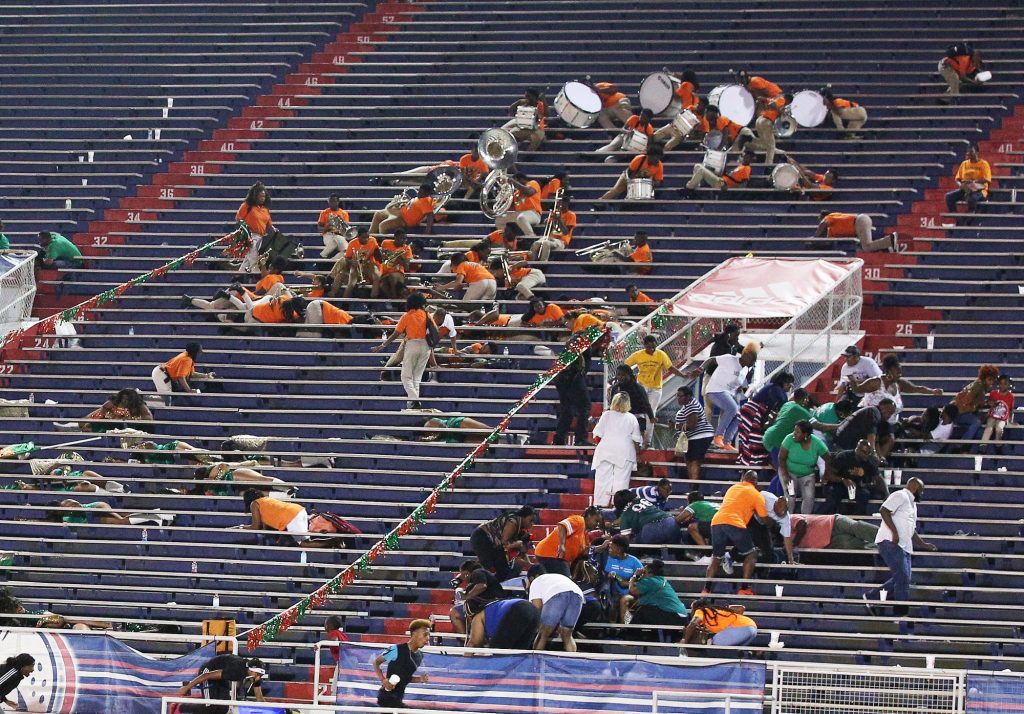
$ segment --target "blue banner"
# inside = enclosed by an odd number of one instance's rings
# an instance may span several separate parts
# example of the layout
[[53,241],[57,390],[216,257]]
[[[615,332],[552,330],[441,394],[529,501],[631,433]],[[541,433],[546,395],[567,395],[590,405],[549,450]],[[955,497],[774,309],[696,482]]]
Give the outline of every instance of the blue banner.
[[966,680],[967,693],[966,700],[966,714],[991,714],[995,712],[1024,712],[1024,677],[978,673],[968,673]]
[[154,660],[140,653],[113,637],[44,631],[36,632],[0,630],[0,649],[6,658],[25,651],[36,659],[36,670],[7,697],[19,704],[18,710],[54,714],[159,714],[162,696],[175,696],[183,683],[195,677],[203,664],[216,654],[212,644],[184,656],[169,660]]
[[[406,707],[463,711],[470,706],[494,712],[528,712],[538,714],[562,712],[653,712],[654,692],[659,692],[657,712],[676,714],[692,713],[725,714],[727,699],[732,712],[761,712],[766,672],[764,663],[734,662],[701,666],[698,660],[679,660],[677,665],[667,658],[636,659],[624,656],[620,659],[593,659],[548,653],[480,654],[470,656],[455,649],[442,653],[426,652],[417,675],[428,674],[429,683],[410,684],[403,699]],[[381,646],[371,647],[352,643],[341,645],[335,690],[337,704],[375,706],[379,684],[371,661],[383,651]]]

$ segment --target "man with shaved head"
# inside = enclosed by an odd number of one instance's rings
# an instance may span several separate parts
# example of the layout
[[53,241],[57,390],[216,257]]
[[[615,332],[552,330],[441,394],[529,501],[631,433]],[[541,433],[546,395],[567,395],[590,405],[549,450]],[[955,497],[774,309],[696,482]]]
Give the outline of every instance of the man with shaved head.
[[897,616],[906,615],[909,609],[905,603],[909,600],[912,571],[912,557],[916,548],[933,553],[938,547],[925,541],[916,533],[917,504],[921,499],[924,489],[924,482],[916,477],[909,480],[905,488],[894,492],[885,500],[880,509],[882,523],[875,538],[881,556],[890,571],[890,578],[879,586],[862,595],[871,614],[877,614],[877,607],[871,604],[871,600],[881,600],[881,592],[886,590],[889,598],[897,603],[893,605],[893,613]]

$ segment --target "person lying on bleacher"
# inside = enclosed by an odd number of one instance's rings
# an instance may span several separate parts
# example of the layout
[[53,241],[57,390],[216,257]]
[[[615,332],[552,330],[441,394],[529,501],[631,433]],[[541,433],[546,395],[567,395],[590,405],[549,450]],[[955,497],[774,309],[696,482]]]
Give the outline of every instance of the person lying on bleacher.
[[633,114],[631,101],[625,94],[621,92],[615,84],[610,82],[595,82],[593,88],[601,99],[602,107],[598,117],[598,122],[601,127],[609,131],[616,129],[616,125],[623,125]]
[[741,605],[729,605],[725,608],[716,607],[710,600],[701,598],[692,603],[692,618],[685,631],[683,639],[684,644],[696,643],[723,646],[744,646],[750,644],[756,637],[758,628],[754,620],[744,614],[746,608]]
[[[461,416],[448,416],[439,415],[425,420],[421,427],[427,431],[419,439],[423,441],[439,441],[443,443],[461,443],[467,441],[479,441],[493,428],[471,417]],[[469,430],[474,433],[460,434],[464,430]]]
[[322,210],[318,217],[317,228],[322,237],[324,247],[320,253],[320,257],[326,258],[335,253],[343,254],[347,247],[346,233],[350,225],[349,213],[341,207],[339,194],[331,194],[328,199],[329,203],[328,207]]
[[[855,449],[840,451],[834,455],[825,472],[823,480],[825,501],[823,512],[827,514],[838,513],[842,510],[857,515],[869,515],[868,502],[873,497],[883,497],[888,495],[888,488],[879,471],[877,459],[873,456],[871,445],[865,440],[860,440]],[[850,504],[844,508],[844,503]]]
[[113,630],[113,624],[107,621],[86,620],[63,616],[45,609],[27,609],[20,600],[12,595],[7,587],[3,585],[0,589],[0,613],[7,615],[24,615],[29,617],[23,618],[0,618],[0,623],[8,627],[34,627],[42,629],[105,630]]
[[[178,697],[188,697],[195,686],[202,686],[201,695],[203,699],[245,701],[251,692],[257,702],[265,701],[261,685],[262,679],[266,674],[266,667],[260,659],[246,659],[233,654],[220,654],[210,659],[200,668],[198,676],[186,683],[178,692]],[[177,710],[182,714],[227,714],[232,707],[219,705],[183,704]]]
[[962,85],[975,86],[980,86],[984,83],[977,79],[977,75],[983,70],[983,64],[980,52],[975,49],[968,42],[957,42],[948,47],[945,54],[938,64],[938,71],[948,85],[945,94],[951,96],[957,96],[960,92]]
[[953,178],[957,183],[957,188],[945,194],[945,202],[948,212],[956,212],[956,205],[962,202],[966,204],[969,213],[975,213],[979,204],[988,200],[992,177],[991,166],[986,160],[979,158],[978,148],[972,144],[966,150],[965,160],[961,162]]
[[859,139],[863,136],[855,132],[864,126],[868,118],[867,111],[857,103],[843,98],[835,97],[829,86],[821,89],[819,93],[822,95],[836,129],[844,131],[847,139]]
[[875,525],[863,520],[854,519],[842,514],[818,515],[808,515],[794,514],[792,517],[794,533],[794,544],[801,549],[832,549],[857,550],[873,548],[878,529]]
[[52,269],[66,269],[80,267],[82,263],[82,255],[80,250],[68,239],[59,233],[46,231],[39,231],[38,238],[40,247],[37,251],[39,255],[35,264],[40,267]]
[[54,426],[60,431],[68,431],[79,430],[93,432],[104,432],[112,429],[123,428],[126,421],[153,421],[153,416],[138,390],[133,388],[120,390],[114,395],[109,398],[97,409],[89,413],[84,419],[89,420],[104,420],[100,423],[72,422],[54,422]]
[[[207,311],[224,311],[234,308],[244,312],[256,300],[267,295],[277,296],[288,291],[283,273],[288,261],[279,256],[270,262],[261,256],[257,262],[260,278],[251,291],[243,287],[238,281],[234,282],[226,289],[218,290],[210,301],[190,296],[186,294],[181,297],[181,308],[193,307]],[[222,314],[217,317],[222,321],[228,321],[227,314]]]
[[831,199],[838,176],[838,172],[834,169],[827,169],[823,175],[805,168],[790,155],[786,157],[788,163],[796,167],[800,173],[798,186],[794,186],[791,190],[802,194],[811,200],[824,201]]
[[107,479],[97,472],[89,469],[74,470],[68,465],[62,464],[57,460],[32,459],[33,475],[53,478],[30,483],[20,480],[2,488],[18,490],[59,491],[86,493],[95,493],[104,495],[129,493],[122,483]]
[[84,504],[73,499],[64,499],[56,501],[47,502],[44,506],[54,510],[47,511],[43,520],[52,522],[82,524],[90,522],[89,515],[94,515],[96,521],[102,524],[122,526],[131,525],[169,525],[174,522],[174,515],[155,512],[136,513],[124,511],[120,512],[114,511],[110,505],[104,502],[92,502]]
[[946,446],[942,443],[952,438],[955,427],[955,422],[959,414],[959,408],[952,402],[939,409],[935,407],[927,407],[921,415],[909,417],[901,421],[898,427],[901,439],[921,440],[927,443],[919,444],[906,444],[906,451],[930,454],[942,452]]
[[[353,324],[353,315],[325,300],[313,300],[308,303],[305,313],[305,325],[310,326],[341,325]],[[345,336],[348,332],[339,330],[321,330],[300,330],[296,335],[306,337],[325,337],[331,339],[338,339]]]
[[409,202],[402,201],[389,203],[386,207],[375,213],[371,221],[369,232],[375,235],[382,233],[390,234],[400,227],[408,231],[419,226],[421,222],[425,223],[423,233],[430,235],[435,220],[434,209],[434,200],[432,196],[432,184],[424,183],[419,186],[416,198]]
[[243,320],[247,323],[276,324],[304,322],[305,312],[308,302],[304,297],[287,297],[283,295],[279,297],[266,296],[253,303],[251,307],[245,312]]
[[[194,473],[194,478],[198,480],[241,483],[256,483],[264,486],[273,493],[294,496],[298,488],[289,486],[278,477],[266,476],[250,468],[237,466],[226,462],[220,462],[197,468]],[[200,493],[206,492],[206,488],[203,484],[195,486],[195,492]]]
[[309,515],[305,508],[294,502],[282,500],[268,496],[261,490],[253,488],[245,491],[241,497],[251,517],[250,523],[236,526],[232,528],[251,530],[272,530],[290,534],[293,539],[304,547],[328,547],[332,541],[325,539],[310,539],[309,530]]
[[[546,117],[546,105],[540,98],[540,92],[534,88],[526,88],[523,98],[512,103],[509,108],[508,113],[512,118],[501,127],[510,132],[517,141],[528,141],[528,151],[536,151],[545,139]],[[533,112],[522,112],[523,116],[519,116],[521,108],[532,108]]]
[[819,213],[820,221],[814,236],[816,238],[857,238],[861,251],[868,252],[888,251],[895,253],[901,251],[901,246],[898,240],[898,234],[894,232],[885,235],[877,240],[872,238],[874,226],[870,216],[863,213],[857,215],[823,210]]
[[250,232],[250,241],[249,246],[238,268],[238,272],[251,272],[256,266],[260,256],[259,245],[265,236],[276,232],[269,209],[270,199],[268,192],[263,183],[258,181],[249,190],[243,202],[236,213],[235,219],[245,223]]
[[751,174],[751,163],[754,157],[753,152],[748,150],[740,156],[734,169],[720,177],[711,169],[701,163],[694,164],[691,177],[684,189],[680,191],[682,198],[693,199],[697,198],[697,189],[706,183],[710,187],[723,191],[728,189],[741,187],[747,183]]
[[655,192],[664,180],[664,167],[663,160],[664,150],[661,144],[648,144],[648,149],[645,154],[641,154],[632,159],[627,167],[618,178],[613,187],[600,197],[599,201],[609,201],[620,197],[626,192],[628,182],[633,179],[642,178],[648,178],[652,180]]
[[155,367],[151,375],[156,391],[161,394],[176,392],[192,393],[199,391],[192,388],[189,380],[210,380],[215,378],[215,372],[203,373],[195,371],[195,362],[203,351],[199,342],[190,342],[185,345],[185,350],[166,362]]
[[[603,155],[623,151],[623,142],[634,132],[645,137],[649,143],[654,138],[653,113],[650,109],[642,109],[639,114],[635,114],[629,117],[618,134],[608,143],[595,150],[596,154]],[[615,160],[615,156],[607,156],[604,161],[609,164]],[[639,153],[634,150],[633,154]]]
[[175,459],[171,454],[175,452],[183,452],[187,460],[193,463],[210,463],[219,459],[208,450],[196,447],[182,440],[173,440],[168,442],[143,441],[130,447],[131,449],[146,452],[142,454],[133,454],[133,457],[139,459],[144,463],[169,465],[175,463]]

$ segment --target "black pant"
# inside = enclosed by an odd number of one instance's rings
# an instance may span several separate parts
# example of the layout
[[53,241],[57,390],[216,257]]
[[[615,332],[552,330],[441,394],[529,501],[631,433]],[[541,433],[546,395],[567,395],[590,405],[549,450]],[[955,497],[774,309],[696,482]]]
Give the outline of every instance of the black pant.
[[571,578],[571,572],[568,562],[563,559],[553,558],[537,557],[539,564],[543,565],[547,573],[554,573],[561,574],[567,577]]
[[517,572],[509,565],[507,555],[503,549],[494,545],[489,536],[482,528],[478,527],[471,535],[470,543],[473,550],[483,568],[493,571],[500,583],[515,576]]
[[554,444],[565,444],[567,436],[575,418],[575,436],[577,444],[584,444],[587,438],[591,405],[591,401],[584,374],[579,374],[564,381],[560,381],[555,385],[559,396],[559,403],[556,411],[558,419],[553,441]]
[[[657,607],[642,604],[635,610],[632,620],[632,624],[659,626],[678,626],[687,624],[687,620],[677,613],[663,610]],[[649,632],[645,632],[640,635],[639,639],[650,641],[651,640],[658,639]],[[682,634],[669,631],[665,631],[666,636],[671,639],[678,639]]]
[[491,648],[531,650],[540,624],[540,611],[528,600],[523,600],[514,604],[505,615],[489,643]]

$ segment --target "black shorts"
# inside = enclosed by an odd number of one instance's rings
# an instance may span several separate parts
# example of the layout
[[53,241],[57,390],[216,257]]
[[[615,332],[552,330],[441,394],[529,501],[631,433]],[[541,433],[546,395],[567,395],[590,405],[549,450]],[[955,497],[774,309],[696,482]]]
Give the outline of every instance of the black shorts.
[[711,525],[712,543],[712,556],[716,558],[722,558],[730,547],[734,548],[737,556],[744,557],[755,550],[749,530],[726,524]]
[[712,442],[712,437],[706,437],[702,438],[688,440],[688,445],[685,457],[687,460],[702,459],[704,458]]

